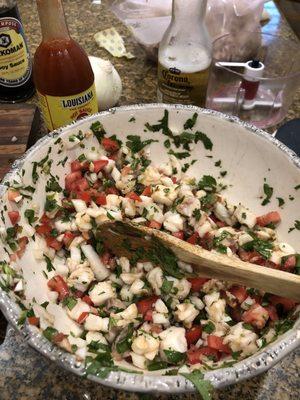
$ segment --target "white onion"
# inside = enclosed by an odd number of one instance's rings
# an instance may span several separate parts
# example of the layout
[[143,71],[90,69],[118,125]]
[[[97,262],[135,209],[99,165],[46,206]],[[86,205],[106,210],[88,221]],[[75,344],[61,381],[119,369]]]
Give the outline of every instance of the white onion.
[[89,56],[90,63],[95,77],[95,83],[98,105],[99,111],[105,110],[116,105],[121,95],[122,89],[122,84],[121,79],[117,71],[109,60],[105,60],[98,57]]

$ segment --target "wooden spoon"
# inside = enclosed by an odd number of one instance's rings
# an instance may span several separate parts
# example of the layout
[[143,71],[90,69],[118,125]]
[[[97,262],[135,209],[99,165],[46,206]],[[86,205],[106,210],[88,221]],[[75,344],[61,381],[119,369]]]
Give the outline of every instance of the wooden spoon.
[[[229,257],[225,255],[203,249],[199,246],[195,246],[161,231],[138,225],[126,222],[114,221],[109,221],[100,225],[97,232],[97,238],[102,240],[107,248],[119,257],[124,256],[128,258],[132,261],[150,261],[160,265],[166,274],[179,278],[189,275],[220,279],[249,287],[254,288],[273,294],[289,298],[299,302],[300,300],[300,276],[279,270],[265,267],[242,261],[235,257]],[[177,263],[177,259],[193,265],[194,274],[183,273],[179,268]]]

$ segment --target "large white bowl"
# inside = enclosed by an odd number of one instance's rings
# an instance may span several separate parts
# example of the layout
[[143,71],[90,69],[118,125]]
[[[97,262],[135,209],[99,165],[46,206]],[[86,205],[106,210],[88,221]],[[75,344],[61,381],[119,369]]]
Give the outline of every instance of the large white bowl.
[[[137,134],[145,138],[152,137],[160,141],[151,145],[151,156],[154,163],[159,164],[168,159],[163,142],[167,138],[160,133],[144,132],[144,125],[147,121],[152,125],[162,118],[165,109],[169,110],[169,127],[176,133],[181,133],[184,122],[196,112],[199,114],[195,130],[201,130],[209,136],[213,143],[213,152],[206,150],[200,141],[191,153],[191,159],[198,159],[188,172],[198,178],[205,174],[217,176],[220,170],[214,164],[217,160],[222,159],[222,170],[226,170],[227,174],[224,180],[228,187],[225,194],[232,203],[241,202],[259,215],[278,208],[276,197],[282,197],[286,200],[284,208],[280,210],[282,221],[278,230],[281,239],[291,244],[299,253],[300,249],[299,233],[296,229],[288,233],[289,228],[293,226],[296,219],[300,220],[300,212],[299,193],[293,188],[300,183],[300,159],[288,148],[268,134],[235,118],[212,111],[189,106],[154,104],[115,108],[109,111],[97,114],[58,130],[41,139],[19,160],[14,164],[12,169],[6,176],[3,182],[10,182],[22,168],[26,170],[24,178],[31,185],[32,162],[37,161],[46,155],[49,147],[59,136],[63,137],[89,128],[92,122],[100,120],[109,134],[115,134],[123,140],[130,134]],[[208,372],[204,375],[217,389],[251,377],[266,371],[300,344],[299,326],[300,319],[292,329],[258,353],[228,368]],[[157,373],[139,375],[122,372],[112,372],[105,380],[92,376],[87,377],[105,385],[125,390],[145,392],[159,392],[176,393],[194,391],[193,385],[181,376],[161,376]],[[0,306],[10,323],[24,335],[28,343],[44,355],[65,368],[79,375],[85,375],[84,365],[77,362],[72,355],[63,351],[49,342],[41,335],[28,326],[21,327],[17,326],[19,307],[8,294],[0,289]],[[261,206],[264,180],[275,189],[271,201],[266,207]],[[62,183],[69,166],[56,166],[58,156],[54,146],[51,154],[55,168],[52,172],[59,175]],[[38,202],[43,203],[45,198],[45,177],[40,177],[35,195]],[[80,149],[68,151],[70,158],[77,156],[83,151]],[[7,188],[3,183],[0,187],[0,197],[4,195]],[[88,147],[93,145],[94,138],[87,141]],[[6,203],[1,199],[0,211]],[[289,195],[295,197],[293,201],[288,199]],[[136,122],[128,122],[134,116]],[[205,157],[213,154],[213,158]]]

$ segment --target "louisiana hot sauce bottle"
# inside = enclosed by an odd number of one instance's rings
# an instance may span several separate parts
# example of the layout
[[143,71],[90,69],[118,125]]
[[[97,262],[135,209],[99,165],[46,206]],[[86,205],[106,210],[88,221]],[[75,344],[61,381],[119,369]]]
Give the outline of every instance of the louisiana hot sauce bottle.
[[83,49],[70,37],[66,23],[63,8],[60,0],[37,0],[37,4],[42,33],[42,41],[37,49],[34,57],[33,76],[39,99],[40,107],[42,111],[45,122],[49,131],[57,128],[97,112],[98,108],[94,82],[94,75],[87,55]]

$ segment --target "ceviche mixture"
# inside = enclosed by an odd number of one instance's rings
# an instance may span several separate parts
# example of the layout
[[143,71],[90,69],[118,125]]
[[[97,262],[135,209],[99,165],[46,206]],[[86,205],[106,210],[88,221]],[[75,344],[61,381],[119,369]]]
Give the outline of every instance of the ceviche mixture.
[[[193,275],[192,265],[179,261],[168,265],[168,256],[162,264],[150,259],[146,262],[139,261],[138,253],[134,263],[123,257],[119,258],[107,250],[98,235],[99,227],[104,221],[125,219],[164,231],[194,245],[248,262],[299,274],[300,257],[291,246],[278,240],[275,228],[280,222],[280,214],[276,211],[257,216],[241,204],[232,205],[221,195],[224,185],[208,174],[196,179],[188,175],[183,153],[171,151],[168,163],[157,165],[151,163],[149,146],[153,139],[143,141],[138,135],[129,135],[124,143],[105,132],[100,122],[95,122],[87,132],[80,132],[65,139],[54,139],[56,146],[61,146],[61,150],[79,147],[82,152],[77,159],[61,161],[65,169],[64,187],[58,177],[51,174],[51,150],[41,162],[33,162],[32,181],[36,184],[41,174],[47,175],[46,198],[44,205],[39,206],[29,201],[35,189],[31,186],[24,187],[21,182],[12,182],[7,192],[8,206],[1,216],[11,221],[10,227],[1,229],[1,237],[6,249],[7,259],[1,262],[1,287],[15,296],[23,309],[19,322],[29,324],[40,330],[47,339],[75,355],[77,359],[85,361],[88,373],[104,376],[110,371],[118,369],[131,369],[142,372],[163,370],[164,374],[188,373],[194,370],[206,370],[228,366],[258,351],[292,327],[296,318],[297,304],[291,300],[227,282]],[[40,283],[33,288],[29,284],[36,276],[31,264],[39,264]],[[96,136],[99,144],[87,150],[83,142],[91,136]],[[175,137],[167,130],[166,149]],[[196,137],[185,135],[191,140],[184,143],[184,150],[189,151],[189,144]],[[200,132],[204,146],[209,147],[209,138]],[[149,130],[157,131],[164,127],[147,125]],[[28,201],[28,207],[19,212],[23,201]]]

